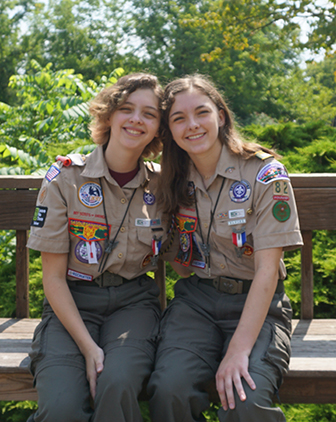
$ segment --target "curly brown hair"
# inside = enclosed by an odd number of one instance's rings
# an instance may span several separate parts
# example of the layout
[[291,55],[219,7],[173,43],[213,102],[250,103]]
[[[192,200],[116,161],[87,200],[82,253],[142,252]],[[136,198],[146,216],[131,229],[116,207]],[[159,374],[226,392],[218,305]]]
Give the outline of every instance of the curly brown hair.
[[[139,89],[151,89],[159,100],[159,109],[161,113],[162,108],[163,90],[160,85],[157,77],[153,75],[144,73],[134,73],[122,77],[113,85],[102,90],[90,103],[89,112],[93,116],[93,120],[90,126],[93,142],[100,145],[108,144],[111,128],[108,120],[116,109],[125,103],[130,94]],[[162,149],[162,140],[160,135],[152,140],[144,149],[142,156],[146,158],[156,158]]]

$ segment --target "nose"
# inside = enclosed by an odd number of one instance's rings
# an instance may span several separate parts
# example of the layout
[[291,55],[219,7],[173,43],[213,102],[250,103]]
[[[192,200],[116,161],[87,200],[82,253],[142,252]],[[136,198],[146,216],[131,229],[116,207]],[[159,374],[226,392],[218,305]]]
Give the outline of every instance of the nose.
[[142,124],[142,122],[141,113],[138,111],[134,111],[134,112],[130,117],[129,121],[135,124]]
[[200,125],[199,124],[195,118],[194,117],[190,117],[189,122],[189,129],[193,130],[198,129]]

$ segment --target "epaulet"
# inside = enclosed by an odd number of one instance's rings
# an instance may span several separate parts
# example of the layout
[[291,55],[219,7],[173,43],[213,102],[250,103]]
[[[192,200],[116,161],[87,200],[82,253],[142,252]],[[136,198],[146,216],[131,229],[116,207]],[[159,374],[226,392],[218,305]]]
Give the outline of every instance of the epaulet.
[[257,150],[259,151],[256,151],[254,155],[261,160],[265,160],[269,158],[274,157],[272,155],[261,150]]
[[64,167],[73,166],[71,165],[80,166],[84,166],[85,164],[86,156],[83,154],[75,153],[77,154],[69,154],[66,156],[59,156],[61,155],[56,156],[56,160],[57,162],[61,162]]
[[150,161],[146,161],[145,163],[148,169],[153,172],[156,173],[160,173],[161,171],[161,165],[157,163]]

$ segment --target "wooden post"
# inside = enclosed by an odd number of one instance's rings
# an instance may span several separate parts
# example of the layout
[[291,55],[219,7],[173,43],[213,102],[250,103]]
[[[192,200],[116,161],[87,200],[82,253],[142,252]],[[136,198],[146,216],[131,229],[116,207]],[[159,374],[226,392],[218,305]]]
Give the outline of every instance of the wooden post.
[[313,319],[314,312],[313,291],[313,272],[312,249],[312,230],[302,230],[302,233],[304,245],[301,250],[301,319]]
[[155,273],[155,280],[160,289],[160,295],[159,297],[162,310],[166,309],[166,288],[165,284],[166,276],[166,269],[165,262],[159,258],[158,263],[158,269]]
[[29,251],[26,245],[28,238],[28,231],[24,230],[17,230],[16,233],[16,318],[29,318]]

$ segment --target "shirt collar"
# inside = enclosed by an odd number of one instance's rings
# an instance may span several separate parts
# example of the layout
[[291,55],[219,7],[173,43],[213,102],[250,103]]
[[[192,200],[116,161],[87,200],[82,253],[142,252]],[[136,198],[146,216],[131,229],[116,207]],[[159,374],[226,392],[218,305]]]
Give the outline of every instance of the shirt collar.
[[[87,156],[86,160],[86,164],[81,174],[82,176],[90,178],[99,178],[104,177],[110,183],[119,186],[110,174],[104,155],[104,150],[103,145],[98,145],[92,153]],[[146,186],[149,181],[149,170],[141,158],[139,161],[139,170],[137,174],[131,181],[127,183],[124,187],[129,188],[136,188],[140,186]]]

